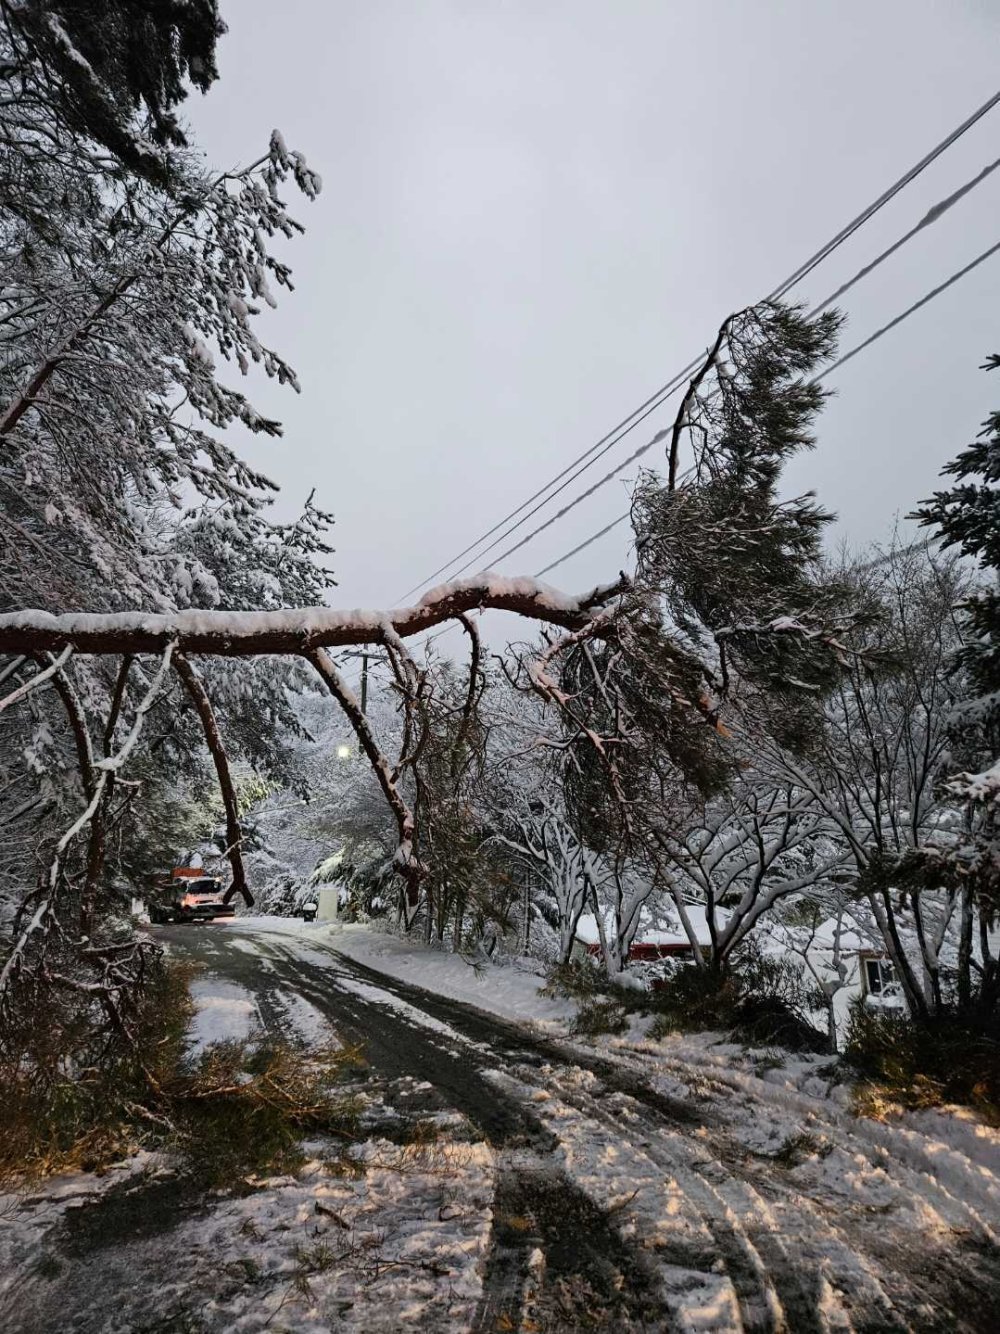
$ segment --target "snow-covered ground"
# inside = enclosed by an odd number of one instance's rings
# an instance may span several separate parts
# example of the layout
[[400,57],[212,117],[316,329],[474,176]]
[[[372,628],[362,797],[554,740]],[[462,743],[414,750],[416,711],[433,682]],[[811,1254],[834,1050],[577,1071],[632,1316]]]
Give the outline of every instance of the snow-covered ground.
[[[541,973],[517,964],[471,966],[458,956],[368,926],[304,924],[292,918],[237,918],[230,925],[296,937],[301,944],[341,953],[388,976],[507,1019],[520,1020],[550,1034],[567,1038],[578,1007],[573,1000],[540,995],[545,980]],[[653,1087],[671,1088],[675,1072],[682,1069],[753,1094],[757,1098],[807,1114],[816,1106],[856,1126],[850,1086],[832,1072],[830,1056],[760,1050],[756,1052],[712,1032],[667,1035],[653,1041],[648,1035],[649,1019],[633,1018],[626,1034],[568,1041],[571,1048],[600,1051],[601,1055],[643,1073]],[[1000,1133],[967,1109],[947,1107],[917,1111],[888,1108],[885,1125],[946,1149],[954,1147],[1000,1179]],[[382,992],[380,999],[404,1012],[413,1008],[407,1002]],[[874,1122],[862,1121],[875,1140],[891,1133]],[[354,981],[346,983],[361,993],[365,984]]]
[[[181,1182],[174,1164],[162,1154],[139,1154],[106,1174],[78,1173],[42,1183],[28,1194],[0,1196],[0,1328],[10,1334],[59,1330],[70,1299],[74,1329],[113,1334],[163,1328],[247,1334],[270,1330],[299,1334],[328,1334],[328,1330],[393,1332],[417,1321],[432,1330],[467,1329],[482,1290],[481,1263],[490,1233],[494,1154],[465,1119],[448,1110],[419,1115],[422,1132],[413,1144],[383,1139],[376,1127],[387,1120],[379,1095],[362,1083],[345,1091],[360,1100],[362,1123],[376,1128],[349,1145],[322,1139],[306,1144],[308,1159],[295,1174],[250,1181],[248,1188],[164,1208]],[[252,991],[208,969],[190,987],[195,1008],[188,1032],[188,1055],[194,1059],[215,1043],[256,1039],[277,1020],[285,1037],[314,1051],[337,1046],[337,1034],[319,1010],[291,987],[271,990],[269,1026]],[[161,1222],[116,1233],[120,1199],[136,1200],[131,1209]],[[393,1086],[397,1103],[420,1102],[428,1085],[404,1078]],[[252,939],[233,941],[239,953],[258,958]],[[299,930],[275,929],[284,936],[319,933]],[[356,982],[356,994],[376,990]],[[387,1124],[401,1124],[393,1112]]]
[[[260,1023],[312,1048],[330,1047],[341,1016],[352,1045],[361,1031],[372,1043],[372,1072],[358,1081],[362,1130],[352,1144],[310,1143],[302,1170],[180,1209],[158,1228],[114,1232],[115,1198],[137,1186],[152,1218],[172,1188],[170,1163],[143,1158],[106,1178],[47,1183],[27,1199],[0,1202],[0,1326],[14,1334],[55,1330],[69,1295],[82,1332],[120,1334],[177,1327],[207,1334],[422,1329],[428,1334],[506,1329],[569,1330],[600,1314],[606,1329],[723,1331],[995,1330],[1000,1295],[1000,1133],[955,1110],[901,1113],[878,1122],[858,1117],[828,1058],[744,1049],[711,1034],[649,1036],[649,1021],[635,1018],[622,1036],[570,1038],[574,1005],[540,996],[541,975],[511,966],[472,967],[456,957],[369,929],[245,918],[194,933],[165,931],[164,937],[202,960],[190,1038],[195,1053],[211,1040],[252,1037]],[[89,1250],[72,1241],[104,1207],[113,1224]],[[160,1324],[141,1323],[152,1295]],[[396,1131],[420,1123],[418,1138]]]
[[[521,1020],[554,1035],[567,1036],[579,1006],[572,999],[541,996],[545,978],[524,963],[472,966],[458,956],[371,927],[352,925],[307,924],[289,918],[243,917],[227,925],[294,936],[299,942],[341,953],[392,978],[423,987],[430,992],[474,1006],[502,1018]],[[669,1034],[653,1041],[648,1035],[650,1020],[635,1017],[624,1035],[608,1035],[572,1044],[643,1070],[650,1080],[670,1083],[670,1072],[683,1066],[728,1081],[734,1089],[749,1088],[777,1103],[785,1096],[839,1110],[853,1122],[851,1087],[830,1074],[831,1057],[764,1050],[755,1053],[715,1032]],[[948,1145],[954,1143],[1000,1176],[1000,1133],[967,1109],[948,1107],[918,1111],[887,1109],[887,1122]],[[385,1001],[405,1010],[407,1002],[382,994]]]
[[518,961],[502,964],[478,963],[474,966],[460,956],[362,926],[348,925],[330,932],[330,944],[334,949],[391,977],[423,987],[439,995],[484,1009],[501,1017],[562,1029],[576,1014],[577,1006],[570,1000],[540,995],[545,982],[542,966],[530,961]]
[[315,1144],[319,1153],[294,1174],[256,1181],[248,1191],[190,1204],[154,1227],[134,1225],[121,1234],[94,1238],[103,1209],[115,1230],[118,1210],[107,1205],[129,1187],[146,1218],[154,1218],[175,1181],[163,1160],[146,1156],[105,1177],[80,1174],[45,1183],[26,1198],[0,1197],[0,1325],[7,1334],[36,1334],[75,1329],[111,1334],[167,1329],[254,1334],[267,1330],[298,1334],[329,1334],[329,1330],[393,1333],[420,1320],[428,1330],[467,1329],[482,1287],[478,1266],[488,1241],[492,1190],[491,1154],[483,1143],[448,1141],[403,1147],[375,1137],[352,1148],[348,1156],[355,1169],[332,1172],[324,1157],[331,1145]]
[[297,919],[256,916],[225,920],[227,928],[293,935],[301,942],[332,949],[393,978],[426,988],[438,995],[478,1007],[498,1016],[564,1031],[578,1010],[574,1001],[540,995],[545,982],[543,965],[527,960],[496,963],[468,963],[464,957],[367,926],[303,922]]
[[188,1032],[189,1051],[195,1056],[212,1044],[227,1041],[240,1041],[248,1038],[258,1029],[263,1027],[254,998],[245,988],[217,977],[202,977],[194,980],[190,988],[195,1010]]

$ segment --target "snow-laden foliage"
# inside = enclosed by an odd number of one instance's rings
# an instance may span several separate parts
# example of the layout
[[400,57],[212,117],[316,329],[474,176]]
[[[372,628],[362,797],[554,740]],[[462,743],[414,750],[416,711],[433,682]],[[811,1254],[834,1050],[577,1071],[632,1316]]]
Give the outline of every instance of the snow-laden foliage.
[[[789,744],[802,744],[811,729],[810,698],[837,680],[844,599],[821,562],[823,533],[833,517],[809,494],[787,499],[780,492],[781,469],[792,456],[814,445],[813,425],[826,395],[814,376],[835,348],[839,316],[832,312],[812,321],[795,307],[765,304],[731,317],[722,325],[714,348],[688,390],[671,434],[666,481],[649,471],[641,478],[632,503],[639,581],[661,599],[674,635],[705,661],[716,697],[735,700],[744,716],[758,711],[772,729],[780,728]],[[695,462],[684,474],[677,471],[680,440],[689,442]]]
[[[961,706],[991,707],[990,599],[954,563],[901,550],[838,566],[822,556],[829,515],[811,494],[789,498],[780,489],[784,464],[813,443],[823,363],[833,355],[839,319],[769,302],[728,317],[690,384],[668,438],[664,477],[643,474],[634,494],[635,573],[573,598],[530,579],[485,575],[431,590],[412,608],[342,612],[325,607],[328,516],[309,498],[295,523],[270,521],[271,482],[239,459],[240,432],[277,436],[281,426],[258,413],[240,383],[255,368],[297,391],[295,372],[260,338],[260,314],[292,280],[275,248],[301,230],[285,203],[291,188],[314,197],[320,180],[276,132],[260,159],[237,172],[207,172],[175,118],[187,79],[201,89],[214,78],[215,5],[141,16],[154,30],[141,55],[121,27],[133,10],[124,0],[108,8],[107,49],[97,39],[90,7],[23,6],[0,39],[0,78],[33,88],[33,97],[0,110],[0,181],[10,205],[0,224],[5,280],[0,295],[1,636],[3,660],[0,894],[21,900],[4,977],[29,976],[32,955],[84,958],[102,915],[184,847],[231,864],[230,892],[288,913],[323,884],[335,884],[348,914],[384,915],[457,951],[533,950],[568,964],[586,914],[605,972],[625,983],[635,949],[652,926],[692,957],[703,990],[759,952],[765,935],[796,957],[835,1044],[841,995],[872,943],[891,958],[911,1012],[924,1018],[995,998],[994,907],[984,880],[995,765]],[[938,522],[991,565],[993,437],[953,469],[986,477],[985,494],[937,496]],[[545,628],[494,666],[485,662],[474,613],[488,607],[515,612]],[[465,663],[414,654],[416,636],[449,619],[466,632]],[[365,702],[351,682],[350,645],[365,646],[381,679]],[[96,993],[107,1008],[125,988],[103,954]],[[63,924],[73,919],[86,948],[70,945]]]
[[[962,701],[963,719],[995,732],[1000,726],[1000,501],[1000,411],[989,416],[976,440],[947,465],[943,472],[957,481],[950,489],[938,492],[917,512],[922,524],[933,526],[946,547],[957,547],[964,555],[973,559],[984,573],[984,584],[967,597],[963,610],[969,624],[960,659],[970,675],[968,697]],[[987,369],[1000,369],[1000,356],[991,357],[986,364]]]
[[974,591],[970,575],[959,561],[923,550],[892,547],[887,553],[843,570],[841,575],[870,615],[836,689],[828,698],[823,726],[809,754],[794,756],[770,746],[772,758],[825,818],[831,835],[853,865],[858,898],[867,906],[911,1008],[917,1014],[937,1014],[960,996],[968,1003],[973,990],[973,973],[990,975],[994,966],[989,935],[990,911],[957,867],[967,833],[960,802],[946,780],[954,765],[952,719],[964,685],[955,664],[965,643],[966,628],[955,609]]
[[[978,564],[980,576],[975,588],[969,588],[956,612],[963,633],[953,661],[956,689],[948,727],[950,748],[947,790],[951,799],[963,803],[962,829],[948,851],[950,874],[959,881],[963,906],[959,975],[962,1005],[969,1007],[977,990],[979,1009],[988,1015],[1000,1006],[1000,959],[989,956],[990,932],[1000,921],[1000,616],[1000,412],[990,415],[976,440],[944,468],[945,474],[957,480],[950,489],[937,492],[916,514],[923,524],[933,526],[945,548],[954,547]],[[979,960],[975,957],[973,915],[979,916]],[[972,964],[981,968],[975,990],[966,974]],[[1000,357],[992,356],[984,368],[1000,368]]]
[[[267,512],[276,487],[241,461],[234,443],[241,431],[274,436],[281,426],[258,413],[238,383],[256,368],[297,390],[294,370],[258,337],[258,316],[292,280],[275,247],[302,230],[285,205],[288,189],[314,197],[320,181],[276,131],[255,163],[236,172],[212,172],[186,140],[177,112],[189,86],[204,90],[215,78],[214,42],[223,30],[214,0],[192,5],[47,3],[4,4],[0,48],[0,610],[176,612],[188,608],[254,609],[320,603],[333,579],[324,567],[329,519],[309,497],[297,522],[276,525]],[[0,921],[18,913],[5,981],[48,951],[48,985],[83,988],[107,1023],[127,1023],[121,999],[142,975],[142,952],[101,953],[133,894],[225,819],[232,831],[231,800],[216,797],[193,693],[201,681],[237,762],[287,782],[282,739],[299,729],[292,701],[304,678],[296,664],[263,661],[238,676],[221,663],[192,667],[185,687],[182,657],[110,659],[29,653],[0,659],[4,696],[21,693],[16,707],[0,707]]]

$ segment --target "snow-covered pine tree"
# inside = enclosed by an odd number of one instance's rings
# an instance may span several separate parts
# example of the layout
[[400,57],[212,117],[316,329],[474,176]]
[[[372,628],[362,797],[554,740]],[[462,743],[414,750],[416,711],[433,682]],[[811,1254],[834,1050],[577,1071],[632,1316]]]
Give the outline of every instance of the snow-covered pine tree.
[[[769,728],[780,728],[787,744],[807,743],[813,712],[811,701],[837,679],[843,593],[824,573],[821,560],[822,536],[833,516],[809,493],[784,499],[778,490],[783,468],[795,454],[814,446],[813,425],[827,395],[816,375],[834,351],[841,317],[835,310],[810,320],[799,307],[767,302],[726,319],[699,374],[692,380],[668,437],[667,477],[646,471],[640,479],[633,505],[639,584],[663,605],[670,632],[706,663],[714,696],[748,717],[758,710]],[[693,457],[689,468],[680,469],[685,444]]]
[[[937,492],[915,512],[922,525],[934,528],[944,547],[955,547],[978,564],[983,578],[983,585],[962,602],[968,631],[959,657],[968,675],[968,694],[960,712],[963,721],[983,727],[985,743],[996,753],[1000,750],[1000,411],[989,416],[977,438],[943,469],[944,474],[957,480],[952,487]],[[990,356],[983,369],[1000,369],[1000,356]],[[996,797],[1000,801],[1000,772],[996,781]]]
[[[956,481],[953,486],[937,492],[914,513],[922,525],[934,528],[944,547],[953,547],[978,564],[980,582],[961,602],[963,641],[957,655],[959,696],[948,720],[953,775],[947,785],[952,795],[964,803],[966,835],[950,859],[963,900],[958,997],[961,1009],[977,1008],[982,1015],[994,1015],[1000,1008],[1000,959],[991,954],[988,929],[1000,920],[1000,411],[990,414],[976,439],[942,470]],[[974,960],[973,915],[979,918],[979,960]],[[982,369],[1000,369],[1000,356],[990,356]],[[973,988],[970,961],[976,966],[978,986]]]
[[57,110],[62,125],[81,139],[99,144],[132,173],[162,185],[170,182],[172,159],[162,148],[185,146],[186,136],[175,111],[192,85],[204,93],[217,78],[215,51],[218,38],[225,32],[216,0],[193,0],[180,4],[167,0],[1,0],[5,32],[4,73],[19,83],[25,107],[38,102]]
[[[840,636],[846,629],[844,590],[828,577],[821,562],[821,536],[831,517],[810,494],[783,500],[778,489],[782,468],[795,453],[813,444],[812,425],[825,397],[815,375],[833,351],[840,317],[834,312],[812,321],[798,308],[768,303],[729,317],[688,388],[667,440],[666,478],[647,472],[639,481],[632,506],[638,566],[634,585],[584,632],[553,641],[524,671],[525,681],[562,715],[565,745],[574,759],[566,769],[568,801],[582,838],[622,884],[636,880],[666,888],[678,878],[669,840],[691,825],[707,798],[739,779],[753,733],[775,735],[783,747],[806,748],[821,728],[820,699],[838,678],[845,651]],[[682,472],[682,451],[689,449],[694,461]],[[734,745],[730,730],[739,728],[745,744]]]

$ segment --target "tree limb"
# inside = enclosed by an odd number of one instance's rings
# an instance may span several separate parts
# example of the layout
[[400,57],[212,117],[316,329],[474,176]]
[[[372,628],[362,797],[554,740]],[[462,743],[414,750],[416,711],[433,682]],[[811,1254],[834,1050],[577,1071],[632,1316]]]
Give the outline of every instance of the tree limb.
[[186,611],[167,616],[136,612],[103,615],[71,613],[56,616],[42,611],[21,611],[0,616],[0,653],[26,653],[61,650],[68,646],[86,654],[159,652],[172,642],[180,653],[244,657],[275,653],[300,653],[308,657],[314,649],[382,642],[386,624],[401,638],[411,637],[478,607],[504,610],[572,631],[587,627],[596,609],[603,608],[631,585],[624,574],[614,583],[578,598],[568,597],[533,579],[482,576],[442,586],[426,595],[415,606],[391,611],[341,612],[319,606],[263,612]]
[[[72,645],[67,643],[62,648],[59,658],[27,681],[23,683],[0,701],[0,713],[4,710],[53,677],[68,660],[72,653]],[[27,656],[32,656],[33,650],[28,650]]]
[[253,906],[254,899],[247,885],[242,854],[242,834],[236,794],[229,767],[228,758],[211,702],[203,683],[183,653],[174,652],[173,666],[189,695],[198,714],[215,767],[226,815],[226,853],[232,870],[233,880],[223,899],[226,904],[239,892],[248,906]]
[[406,802],[388,760],[382,752],[356,697],[347,685],[331,659],[320,647],[303,653],[343,709],[369,761],[397,823],[399,842],[394,864],[407,883],[407,900],[410,911],[416,907],[424,871],[414,853],[415,817]]

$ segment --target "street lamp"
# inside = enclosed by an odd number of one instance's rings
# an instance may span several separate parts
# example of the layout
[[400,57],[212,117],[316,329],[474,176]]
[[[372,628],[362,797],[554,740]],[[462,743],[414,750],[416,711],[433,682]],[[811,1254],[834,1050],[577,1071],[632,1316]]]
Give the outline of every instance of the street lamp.
[[337,747],[336,752],[338,759],[343,760],[349,759],[351,756],[351,747],[347,744],[339,744]]

